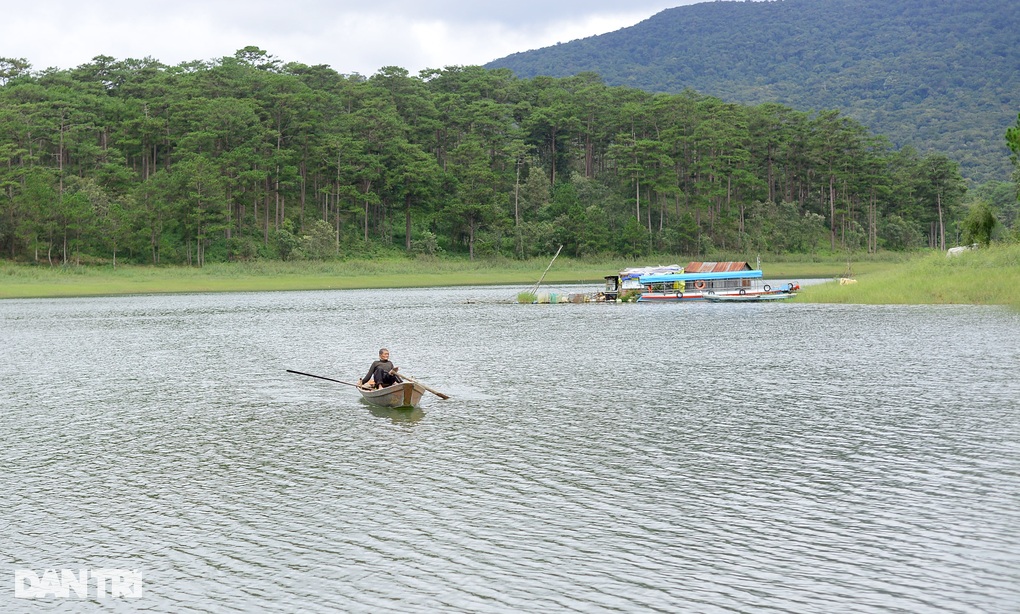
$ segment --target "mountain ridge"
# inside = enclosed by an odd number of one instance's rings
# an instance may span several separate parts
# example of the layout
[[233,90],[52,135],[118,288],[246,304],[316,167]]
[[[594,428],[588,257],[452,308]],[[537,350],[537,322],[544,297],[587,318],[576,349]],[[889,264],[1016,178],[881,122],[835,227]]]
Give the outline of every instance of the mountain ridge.
[[975,181],[1008,180],[1011,167],[1003,135],[1020,111],[1020,46],[1014,45],[1012,32],[1020,31],[1020,4],[1006,0],[937,0],[921,3],[910,0],[786,0],[743,2],[719,0],[667,9],[635,25],[609,33],[507,56],[485,64],[485,68],[508,68],[521,78],[541,76],[563,77],[583,72],[597,72],[607,84],[673,94],[688,88],[729,101],[755,105],[771,101],[803,110],[838,109],[901,146],[944,153],[959,162],[964,175]]

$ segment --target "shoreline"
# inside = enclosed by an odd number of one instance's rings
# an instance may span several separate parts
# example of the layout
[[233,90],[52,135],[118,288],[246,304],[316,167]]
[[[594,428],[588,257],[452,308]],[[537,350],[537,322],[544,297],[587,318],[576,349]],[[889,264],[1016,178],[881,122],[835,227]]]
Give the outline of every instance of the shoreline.
[[[478,285],[513,285],[534,286],[541,278],[543,286],[562,284],[591,284],[593,290],[602,288],[605,276],[638,264],[630,261],[602,261],[582,262],[561,259],[547,272],[548,261],[517,262],[405,261],[306,262],[300,263],[218,263],[201,268],[122,265],[115,269],[108,266],[47,266],[0,263],[0,299],[51,298],[160,294],[408,288],[458,287]],[[769,277],[809,278],[832,278],[838,265],[831,263],[778,263],[769,267]]]
[[[0,261],[0,299],[74,298],[166,294],[422,288],[478,286],[533,286],[590,285],[593,292],[602,289],[605,277],[629,267],[689,262],[689,258],[658,256],[639,260],[607,259],[577,260],[573,259],[516,261],[499,259],[469,261],[459,260],[381,258],[372,260],[314,262],[261,261],[211,264],[204,267],[133,265],[48,266]],[[887,305],[976,305],[1005,306],[1020,312],[1020,244],[987,247],[950,258],[940,251],[909,254],[883,254],[852,263],[857,284],[815,283],[801,290],[793,302]],[[834,280],[847,271],[846,259],[828,258],[768,262],[761,265],[768,279],[801,280]],[[741,260],[745,258],[718,256],[716,260]]]

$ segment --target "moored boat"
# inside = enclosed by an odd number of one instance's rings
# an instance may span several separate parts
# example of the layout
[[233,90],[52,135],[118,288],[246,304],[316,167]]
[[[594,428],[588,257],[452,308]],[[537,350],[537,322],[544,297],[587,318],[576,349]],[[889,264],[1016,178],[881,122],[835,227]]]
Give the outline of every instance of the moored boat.
[[399,408],[413,408],[417,407],[426,389],[416,382],[404,381],[387,387],[374,389],[358,388],[366,402],[380,407]]
[[712,293],[707,293],[703,298],[709,302],[724,303],[765,302],[786,300],[795,297],[797,293],[783,291],[778,292],[760,293],[740,295],[719,295]]
[[[657,274],[640,276],[640,282],[644,290],[638,298],[638,302],[683,302],[695,300],[705,300],[709,294],[718,297],[755,297],[776,295],[786,297],[800,286],[793,281],[775,290],[768,284],[758,285],[763,276],[761,269],[753,269],[747,262],[692,262],[680,273]],[[741,302],[747,302],[750,298],[742,298]]]

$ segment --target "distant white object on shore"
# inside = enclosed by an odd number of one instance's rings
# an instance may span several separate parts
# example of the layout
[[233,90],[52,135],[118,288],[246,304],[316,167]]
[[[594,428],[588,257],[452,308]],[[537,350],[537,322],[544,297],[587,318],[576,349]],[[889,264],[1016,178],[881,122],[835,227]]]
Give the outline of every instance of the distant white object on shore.
[[947,257],[957,256],[960,255],[966,251],[973,250],[977,250],[979,246],[978,244],[974,244],[967,246],[961,246],[950,248],[947,252]]

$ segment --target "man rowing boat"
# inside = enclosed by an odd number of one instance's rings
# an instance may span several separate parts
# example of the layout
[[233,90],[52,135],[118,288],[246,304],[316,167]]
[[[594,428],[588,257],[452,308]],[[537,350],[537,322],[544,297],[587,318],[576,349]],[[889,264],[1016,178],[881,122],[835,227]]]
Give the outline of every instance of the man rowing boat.
[[373,362],[370,367],[367,374],[362,378],[358,379],[358,385],[363,388],[371,389],[385,387],[402,381],[397,372],[399,368],[394,366],[389,359],[389,351],[385,348],[379,349],[379,359]]

